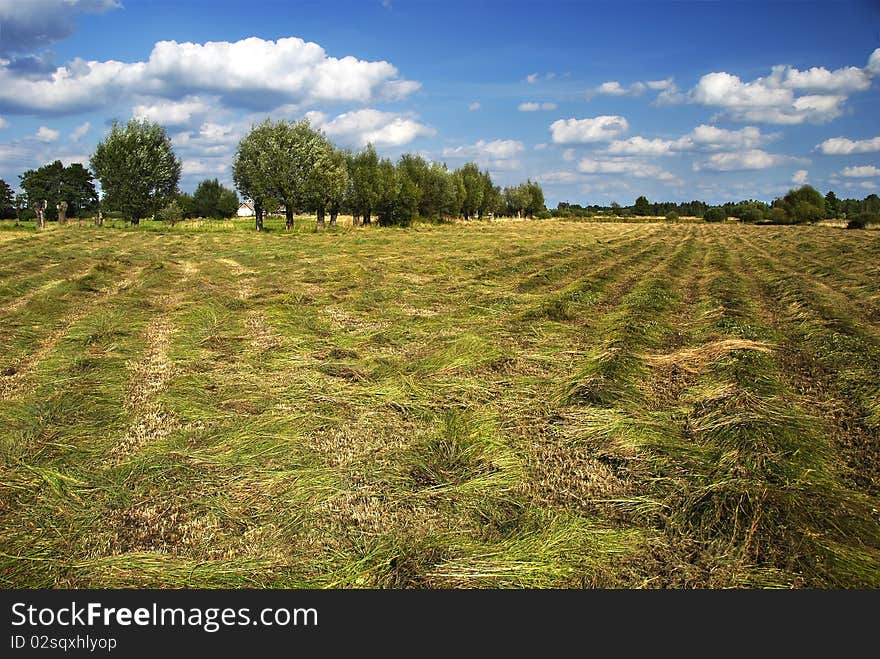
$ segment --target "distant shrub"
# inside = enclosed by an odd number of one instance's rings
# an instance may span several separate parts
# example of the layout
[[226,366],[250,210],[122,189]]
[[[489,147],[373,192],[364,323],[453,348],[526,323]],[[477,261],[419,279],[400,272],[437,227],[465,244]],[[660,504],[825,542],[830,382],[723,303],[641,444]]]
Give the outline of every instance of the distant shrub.
[[108,211],[103,213],[104,218],[109,219],[125,219],[124,214],[120,211]]
[[704,215],[703,218],[705,222],[722,222],[726,221],[727,217],[726,212],[722,208],[718,207],[712,207],[707,210]]
[[760,222],[764,219],[762,213],[759,209],[755,208],[746,208],[739,212],[740,221],[747,223],[755,223]]
[[768,219],[771,224],[791,224],[792,222],[790,217],[783,208],[777,207],[773,207],[770,211]]
[[183,210],[179,203],[175,200],[173,200],[156,214],[158,219],[173,226],[183,218]]
[[864,229],[869,225],[876,224],[880,224],[880,214],[867,212],[865,213],[861,213],[852,218],[847,225],[847,229]]
[[676,212],[672,211],[667,214],[665,218],[666,220],[671,222],[675,222],[679,221],[679,216]]
[[551,212],[546,210],[543,210],[536,213],[535,213],[534,217],[537,219],[551,219],[553,216]]

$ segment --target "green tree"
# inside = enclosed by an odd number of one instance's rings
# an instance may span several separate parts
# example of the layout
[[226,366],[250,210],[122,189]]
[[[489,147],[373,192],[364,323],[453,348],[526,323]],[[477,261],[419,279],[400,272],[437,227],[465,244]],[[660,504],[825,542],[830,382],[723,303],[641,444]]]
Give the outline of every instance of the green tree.
[[491,214],[495,214],[498,210],[502,203],[500,188],[494,185],[490,174],[487,170],[481,173],[482,181],[482,192],[481,201],[478,210],[478,218],[483,219],[484,215]]
[[538,183],[529,180],[524,186],[528,199],[526,205],[526,214],[530,217],[534,217],[536,214],[545,210],[545,200],[542,188]]
[[376,195],[375,210],[379,224],[385,226],[395,224],[395,212],[399,189],[399,180],[393,164],[388,159],[381,159],[378,164],[375,182]]
[[464,190],[461,207],[461,212],[464,219],[467,220],[477,215],[481,206],[483,198],[483,177],[475,163],[466,163],[459,171]]
[[264,211],[275,204],[271,187],[271,171],[273,164],[269,150],[274,130],[273,124],[269,120],[252,127],[248,134],[239,142],[233,162],[233,181],[238,191],[246,198],[252,200],[255,213],[255,227],[258,232],[263,230]]
[[162,221],[174,226],[178,222],[183,219],[183,210],[177,199],[172,199],[172,201],[157,213],[157,218]]
[[829,191],[825,197],[825,207],[826,217],[829,219],[837,218],[840,212],[840,202],[833,191]]
[[350,183],[346,154],[337,150],[328,143],[329,147],[322,152],[320,161],[316,163],[317,168],[313,188],[312,197],[317,219],[317,226],[322,229],[325,225],[325,215],[329,210],[330,216],[330,225],[335,227],[338,214]]
[[200,183],[192,197],[192,211],[194,216],[221,219],[229,218],[235,215],[239,205],[239,201],[235,192],[221,185],[216,177],[215,179],[205,180]]
[[789,223],[799,224],[818,221],[825,218],[825,199],[816,189],[809,185],[805,185],[797,189],[790,190],[783,198],[774,200],[773,206],[782,209]]
[[711,207],[705,211],[703,218],[705,222],[722,222],[726,221],[727,217],[727,213],[720,207]]
[[34,170],[28,170],[20,176],[22,188],[25,192],[31,205],[47,200],[46,219],[57,219],[57,205],[64,200],[68,205],[67,217],[77,217],[84,213],[97,209],[98,199],[91,173],[79,163],[74,163],[66,167],[57,160]]
[[15,205],[15,196],[12,189],[4,180],[0,179],[0,218],[5,219],[10,219],[17,216]]
[[651,210],[650,203],[645,196],[639,196],[635,201],[633,209],[635,215],[642,216],[646,216],[651,215]]
[[124,127],[114,122],[107,139],[99,143],[91,159],[91,166],[101,184],[105,201],[109,207],[120,211],[131,220],[133,225],[138,225],[140,220],[153,214],[166,205],[175,196],[181,173],[181,161],[175,156],[170,140],[162,127],[155,123],[133,119]]
[[378,156],[372,144],[368,144],[363,150],[354,154],[350,161],[351,191],[351,202],[354,213],[363,218],[363,224],[370,224],[372,214],[376,208],[378,202],[379,192],[378,184],[379,166]]

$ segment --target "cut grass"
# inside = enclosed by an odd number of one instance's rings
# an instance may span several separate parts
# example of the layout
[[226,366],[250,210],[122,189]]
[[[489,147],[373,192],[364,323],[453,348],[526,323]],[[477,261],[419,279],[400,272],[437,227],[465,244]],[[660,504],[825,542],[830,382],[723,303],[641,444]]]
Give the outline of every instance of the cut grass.
[[71,225],[38,233],[7,226],[0,270],[0,585],[7,587],[880,587],[880,528],[876,456],[880,438],[877,259],[880,237],[826,228],[542,222],[477,223],[392,229],[342,227],[318,234],[306,217],[288,234],[273,219],[263,236],[250,231],[251,221],[112,228]]

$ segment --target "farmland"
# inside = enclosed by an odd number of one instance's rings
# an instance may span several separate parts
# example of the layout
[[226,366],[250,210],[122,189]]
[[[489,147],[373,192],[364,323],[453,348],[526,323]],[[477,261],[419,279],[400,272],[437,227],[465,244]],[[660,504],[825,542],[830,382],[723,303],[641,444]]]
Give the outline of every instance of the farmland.
[[647,587],[880,587],[880,233],[818,227],[508,221],[388,229],[372,227],[257,233],[223,222],[195,232],[143,226],[135,230],[70,226],[37,233],[8,227],[0,235],[0,581],[2,587]]

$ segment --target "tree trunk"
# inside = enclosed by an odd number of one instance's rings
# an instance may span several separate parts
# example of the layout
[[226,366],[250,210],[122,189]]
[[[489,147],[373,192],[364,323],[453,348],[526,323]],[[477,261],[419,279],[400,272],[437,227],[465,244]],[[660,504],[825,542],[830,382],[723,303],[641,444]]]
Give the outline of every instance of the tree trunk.
[[94,222],[95,226],[99,227],[103,225],[103,218],[102,211],[98,210],[97,214],[95,217]]
[[329,223],[330,227],[335,227],[337,223],[338,211],[338,209],[334,209],[330,211],[330,219]]
[[323,229],[326,227],[325,218],[325,212],[324,208],[319,208],[317,211],[317,229]]
[[289,205],[285,205],[286,226],[285,224],[286,230],[290,230],[293,226],[294,222],[293,215],[293,208]]
[[254,207],[255,213],[255,227],[257,231],[263,231],[263,209],[262,204],[256,203]]
[[367,225],[371,224],[371,212],[370,210],[366,210],[363,214],[363,225]]
[[352,217],[352,225],[356,227],[357,226],[359,226],[360,220],[360,214],[358,211],[354,211]]
[[132,217],[131,220],[131,225],[134,226],[139,226],[140,218],[138,217]]

